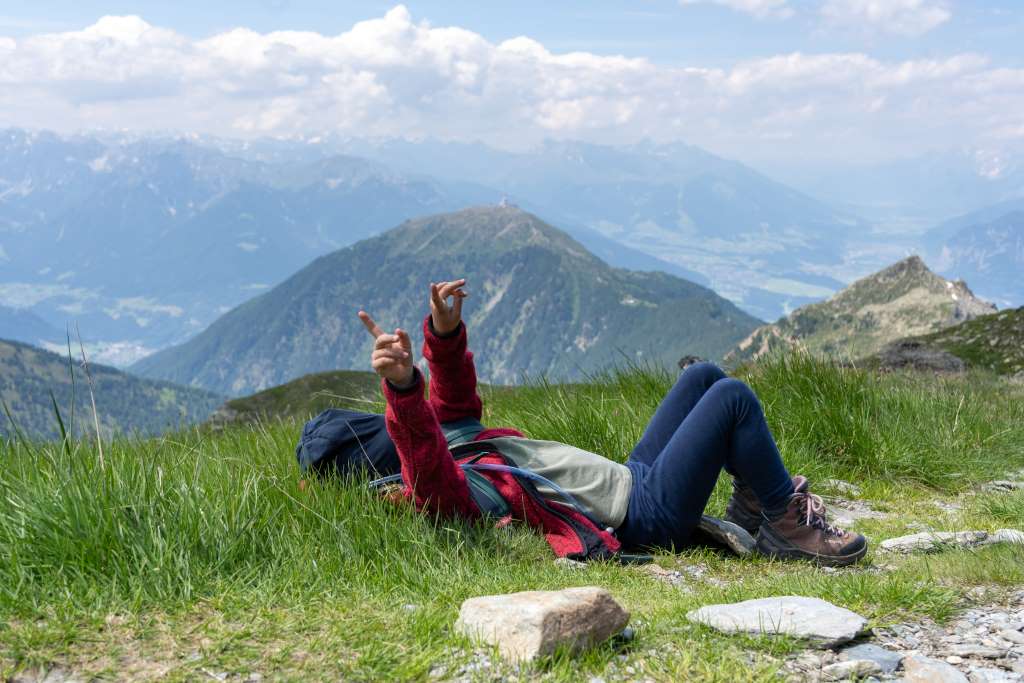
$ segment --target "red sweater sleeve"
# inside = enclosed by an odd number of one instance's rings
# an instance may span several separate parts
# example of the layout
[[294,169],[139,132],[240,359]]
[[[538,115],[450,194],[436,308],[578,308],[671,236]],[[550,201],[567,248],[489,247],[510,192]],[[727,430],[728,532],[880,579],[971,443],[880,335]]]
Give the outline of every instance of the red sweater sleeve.
[[447,443],[434,411],[424,398],[423,378],[419,370],[415,370],[415,384],[407,390],[395,390],[386,380],[382,380],[382,388],[387,404],[385,415],[387,430],[396,446],[407,494],[412,496],[417,507],[447,516],[478,517],[480,512],[471,497],[464,473],[455,463],[447,447]]
[[451,422],[465,418],[481,419],[482,403],[476,390],[477,382],[472,352],[468,351],[466,328],[462,322],[452,336],[440,337],[432,329],[431,318],[428,314],[423,324],[424,338],[423,355],[429,363],[430,377],[429,401],[440,423]]

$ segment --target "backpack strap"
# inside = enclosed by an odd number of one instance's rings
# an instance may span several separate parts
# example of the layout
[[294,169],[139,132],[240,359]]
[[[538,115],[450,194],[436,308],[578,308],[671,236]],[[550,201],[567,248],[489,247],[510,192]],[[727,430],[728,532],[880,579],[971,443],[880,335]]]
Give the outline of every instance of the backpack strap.
[[478,434],[484,430],[484,426],[477,420],[473,418],[465,418],[452,422],[441,423],[441,427],[446,439],[449,448],[471,442]]

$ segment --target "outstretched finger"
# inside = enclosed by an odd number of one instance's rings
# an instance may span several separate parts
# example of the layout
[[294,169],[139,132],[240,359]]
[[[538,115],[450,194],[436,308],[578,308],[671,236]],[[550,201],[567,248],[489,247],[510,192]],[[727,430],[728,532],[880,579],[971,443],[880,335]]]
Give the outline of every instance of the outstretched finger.
[[458,280],[444,283],[440,288],[439,294],[442,300],[446,300],[448,296],[451,296],[455,291],[460,289],[465,284],[466,280],[464,279],[460,279]]
[[445,308],[445,304],[443,299],[440,295],[440,286],[445,283],[431,283],[431,301],[433,306],[438,310],[443,311]]
[[358,316],[370,334],[377,338],[384,334],[384,332],[367,312],[360,310]]

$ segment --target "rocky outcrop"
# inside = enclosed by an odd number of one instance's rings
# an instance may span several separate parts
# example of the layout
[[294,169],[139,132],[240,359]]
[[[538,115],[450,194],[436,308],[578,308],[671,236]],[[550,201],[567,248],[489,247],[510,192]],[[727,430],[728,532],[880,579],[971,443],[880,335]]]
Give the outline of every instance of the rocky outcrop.
[[976,297],[964,281],[949,281],[932,272],[918,256],[911,256],[852,284],[826,301],[802,307],[775,323],[758,328],[726,355],[726,362],[736,363],[754,360],[772,352],[789,349],[805,349],[813,353],[823,353],[846,359],[855,359],[876,353],[888,343],[909,336],[931,333],[995,311],[993,305]]

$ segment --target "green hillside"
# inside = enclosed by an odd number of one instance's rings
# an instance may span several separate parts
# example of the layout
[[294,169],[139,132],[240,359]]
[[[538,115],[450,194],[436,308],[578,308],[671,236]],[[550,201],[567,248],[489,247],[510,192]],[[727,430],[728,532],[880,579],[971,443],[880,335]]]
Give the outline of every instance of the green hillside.
[[271,419],[283,419],[304,420],[327,409],[340,407],[368,411],[379,409],[382,399],[379,376],[370,371],[330,371],[307,375],[279,386],[264,390],[252,395],[229,400],[211,416],[209,422],[215,426],[223,427],[229,424],[250,424]]
[[236,395],[260,390],[312,372],[367,367],[372,342],[355,315],[364,307],[385,327],[405,326],[417,337],[427,308],[427,283],[464,276],[472,295],[464,311],[481,380],[505,384],[528,376],[577,377],[614,363],[645,362],[668,366],[687,353],[718,359],[759,322],[707,288],[664,273],[627,271],[608,266],[565,233],[514,207],[485,207],[409,221],[388,232],[320,258],[277,287],[227,313],[196,338],[142,360],[133,368],[144,375]]
[[909,336],[930,333],[994,311],[995,306],[976,297],[963,281],[949,281],[933,273],[918,256],[912,256],[855,282],[826,301],[807,305],[772,324],[759,327],[726,356],[726,360],[734,363],[756,359],[773,352],[798,348],[848,359],[860,358],[876,352],[888,343]]
[[885,366],[914,364],[915,360],[925,354],[945,353],[959,360],[967,367],[987,369],[999,374],[1024,376],[1024,307],[974,318],[958,325],[929,334],[911,337],[899,341],[883,349],[881,353],[868,359],[869,366],[877,364]]
[[[29,438],[55,438],[61,435],[53,404],[55,399],[67,428],[75,433],[80,435],[93,433],[94,429],[89,390],[84,370],[75,361],[70,368],[68,358],[19,342],[0,340],[0,395],[18,429],[13,428],[8,415],[0,415],[0,438],[11,437],[19,430]],[[150,435],[204,420],[224,398],[208,391],[174,385],[168,382],[142,379],[107,366],[90,364],[100,428],[104,435],[135,432]]]
[[[979,486],[993,479],[1019,478],[1024,462],[1024,385],[995,381],[986,373],[949,377],[871,373],[798,355],[749,365],[743,375],[760,397],[788,469],[808,476],[814,493],[837,493],[822,482],[837,477],[860,487],[846,505],[874,513],[853,522],[870,540],[865,562],[839,571],[757,556],[741,559],[697,546],[656,553],[654,567],[595,561],[584,566],[557,564],[542,536],[517,523],[502,528],[425,515],[380,499],[360,481],[312,481],[301,491],[294,453],[300,420],[186,433],[172,440],[117,439],[106,447],[102,464],[87,438],[66,451],[56,444],[0,443],[0,680],[45,681],[603,681],[673,681],[764,682],[817,680],[818,658],[811,670],[794,668],[809,657],[838,656],[791,640],[721,634],[687,620],[687,612],[705,605],[782,595],[818,597],[863,615],[875,631],[862,641],[886,646],[885,629],[896,626],[922,640],[896,649],[930,647],[941,653],[962,640],[999,637],[957,624],[962,609],[1017,612],[1024,604],[1014,600],[1024,582],[1024,545],[1005,544],[908,556],[880,551],[881,540],[927,530],[1024,529],[1024,492],[994,492]],[[573,657],[561,653],[524,666],[508,662],[453,631],[461,602],[473,596],[584,585],[603,586],[632,614],[633,640],[618,639]],[[673,382],[675,373],[632,370],[604,375],[570,386],[539,383],[504,389],[486,400],[484,423],[518,427],[534,439],[557,439],[622,461]],[[709,506],[721,515],[732,484],[722,475]],[[993,660],[962,659],[963,681],[972,666],[997,666]],[[955,633],[956,641],[928,635],[936,624]],[[841,507],[830,497],[825,502],[834,516]],[[1003,630],[1014,616],[992,624]]]

